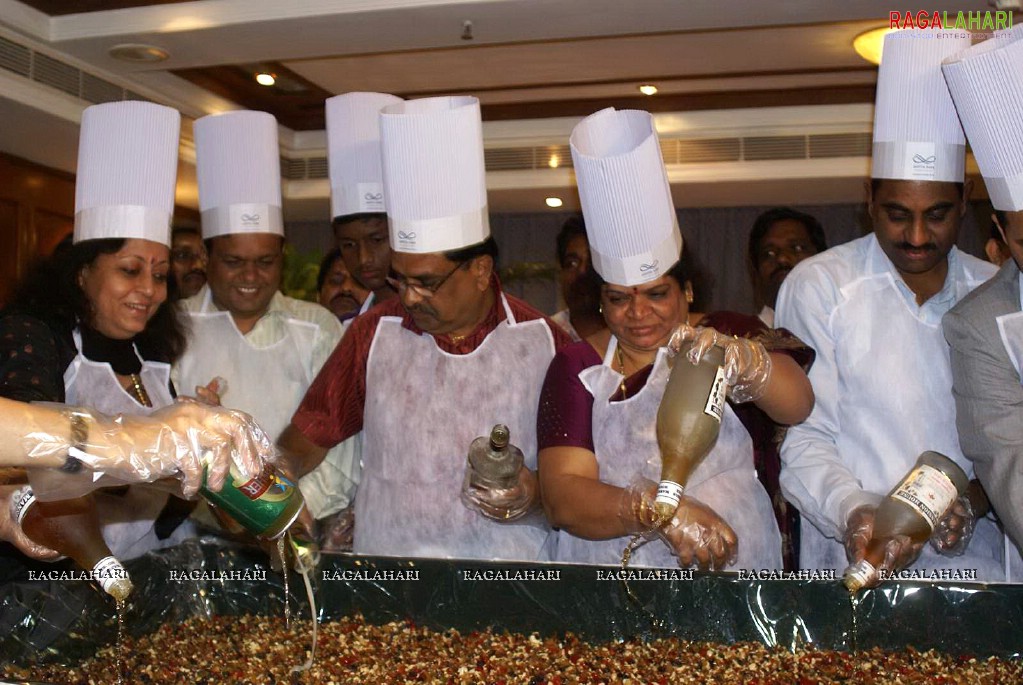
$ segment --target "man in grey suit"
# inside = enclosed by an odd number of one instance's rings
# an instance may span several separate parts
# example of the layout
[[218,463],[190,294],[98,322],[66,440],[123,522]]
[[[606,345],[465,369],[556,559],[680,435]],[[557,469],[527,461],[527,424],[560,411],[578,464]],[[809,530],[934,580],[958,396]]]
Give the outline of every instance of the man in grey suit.
[[[944,65],[943,72],[996,211],[995,218],[1012,255],[994,277],[955,305],[942,319],[943,330],[949,345],[961,451],[971,460],[996,513],[1018,550],[1023,544],[1023,389],[1020,363],[1023,359],[1023,312],[1021,306],[1023,251],[1023,104],[1017,95],[1023,91],[1023,27],[1019,27],[991,44],[979,44]],[[1023,580],[1018,555],[1010,555],[1009,580]]]

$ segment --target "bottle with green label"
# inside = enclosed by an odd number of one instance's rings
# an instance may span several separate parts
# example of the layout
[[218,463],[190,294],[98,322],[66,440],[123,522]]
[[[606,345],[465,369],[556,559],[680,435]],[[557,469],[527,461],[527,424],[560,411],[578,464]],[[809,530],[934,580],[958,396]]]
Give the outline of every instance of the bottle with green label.
[[297,518],[304,506],[304,499],[299,488],[268,463],[257,476],[250,478],[243,477],[232,463],[230,474],[219,492],[214,492],[206,488],[206,474],[200,492],[204,498],[224,511],[255,536],[271,540],[280,537]]
[[962,468],[947,456],[930,450],[920,455],[914,467],[880,504],[875,515],[872,534],[863,559],[846,570],[843,582],[852,593],[874,581],[885,555],[885,549],[889,540],[898,535],[908,536],[915,543],[927,542],[938,522],[967,489],[970,481]]

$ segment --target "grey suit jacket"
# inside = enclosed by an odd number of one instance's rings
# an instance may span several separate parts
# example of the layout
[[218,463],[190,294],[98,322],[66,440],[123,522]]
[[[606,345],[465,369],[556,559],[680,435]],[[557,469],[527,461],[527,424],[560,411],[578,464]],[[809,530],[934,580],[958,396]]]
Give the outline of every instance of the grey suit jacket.
[[1020,311],[1019,268],[1010,258],[994,277],[973,291],[945,315],[942,322],[944,334],[949,344],[958,430],[962,451],[974,464],[975,470],[1007,532],[1018,548],[1023,548],[1023,387],[1020,376],[1011,362],[1000,335],[996,317]]

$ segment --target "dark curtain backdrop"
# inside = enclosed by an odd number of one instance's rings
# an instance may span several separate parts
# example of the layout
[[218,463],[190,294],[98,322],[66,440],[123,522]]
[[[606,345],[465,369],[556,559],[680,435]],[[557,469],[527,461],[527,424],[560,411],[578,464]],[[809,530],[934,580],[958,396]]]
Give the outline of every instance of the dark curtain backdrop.
[[[685,248],[694,250],[700,262],[713,279],[709,311],[726,310],[753,313],[752,291],[745,260],[748,233],[756,217],[769,207],[741,207],[733,208],[679,209],[679,223],[685,239]],[[501,265],[523,262],[555,262],[555,238],[563,222],[571,214],[562,212],[496,214],[491,216],[491,227],[500,249]],[[794,207],[818,218],[824,227],[830,247],[864,235],[870,229],[865,205],[827,205]],[[976,203],[970,206],[960,237],[959,248],[982,258],[989,225],[990,204]],[[506,285],[509,292],[526,300],[542,311],[552,313],[562,306],[554,280],[517,281]],[[332,248],[332,235],[325,221],[289,223],[285,229],[289,240],[299,251],[324,250]]]

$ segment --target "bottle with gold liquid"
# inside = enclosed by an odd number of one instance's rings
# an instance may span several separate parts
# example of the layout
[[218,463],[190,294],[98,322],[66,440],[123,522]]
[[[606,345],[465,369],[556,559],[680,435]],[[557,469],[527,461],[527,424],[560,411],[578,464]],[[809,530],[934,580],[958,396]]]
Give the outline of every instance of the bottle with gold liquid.
[[520,449],[510,442],[510,430],[506,425],[498,424],[493,427],[489,436],[479,436],[471,443],[467,458],[472,468],[470,481],[473,486],[493,490],[506,490],[515,487],[518,483],[519,473],[523,464],[524,458]]
[[91,571],[95,581],[119,603],[124,602],[131,592],[133,587],[126,569],[112,554],[102,536],[101,528],[92,497],[86,496],[72,499],[43,502],[36,499],[30,487],[18,489],[12,500],[12,518],[18,522],[23,532],[33,541],[71,558],[83,568]]
[[879,567],[884,559],[886,545],[890,539],[898,535],[908,536],[915,543],[926,542],[939,521],[959,497],[964,494],[970,482],[962,468],[947,456],[930,450],[920,455],[912,470],[889,494],[880,504],[875,515],[872,534],[863,559],[845,570],[844,583],[851,592],[855,592],[876,579]]
[[715,344],[695,366],[685,358],[692,344],[685,343],[675,358],[657,414],[656,433],[662,459],[661,477],[655,501],[655,510],[660,520],[666,520],[673,515],[682,497],[685,486],[691,474],[711,450],[717,439],[724,410],[727,390],[723,367],[723,349]]

